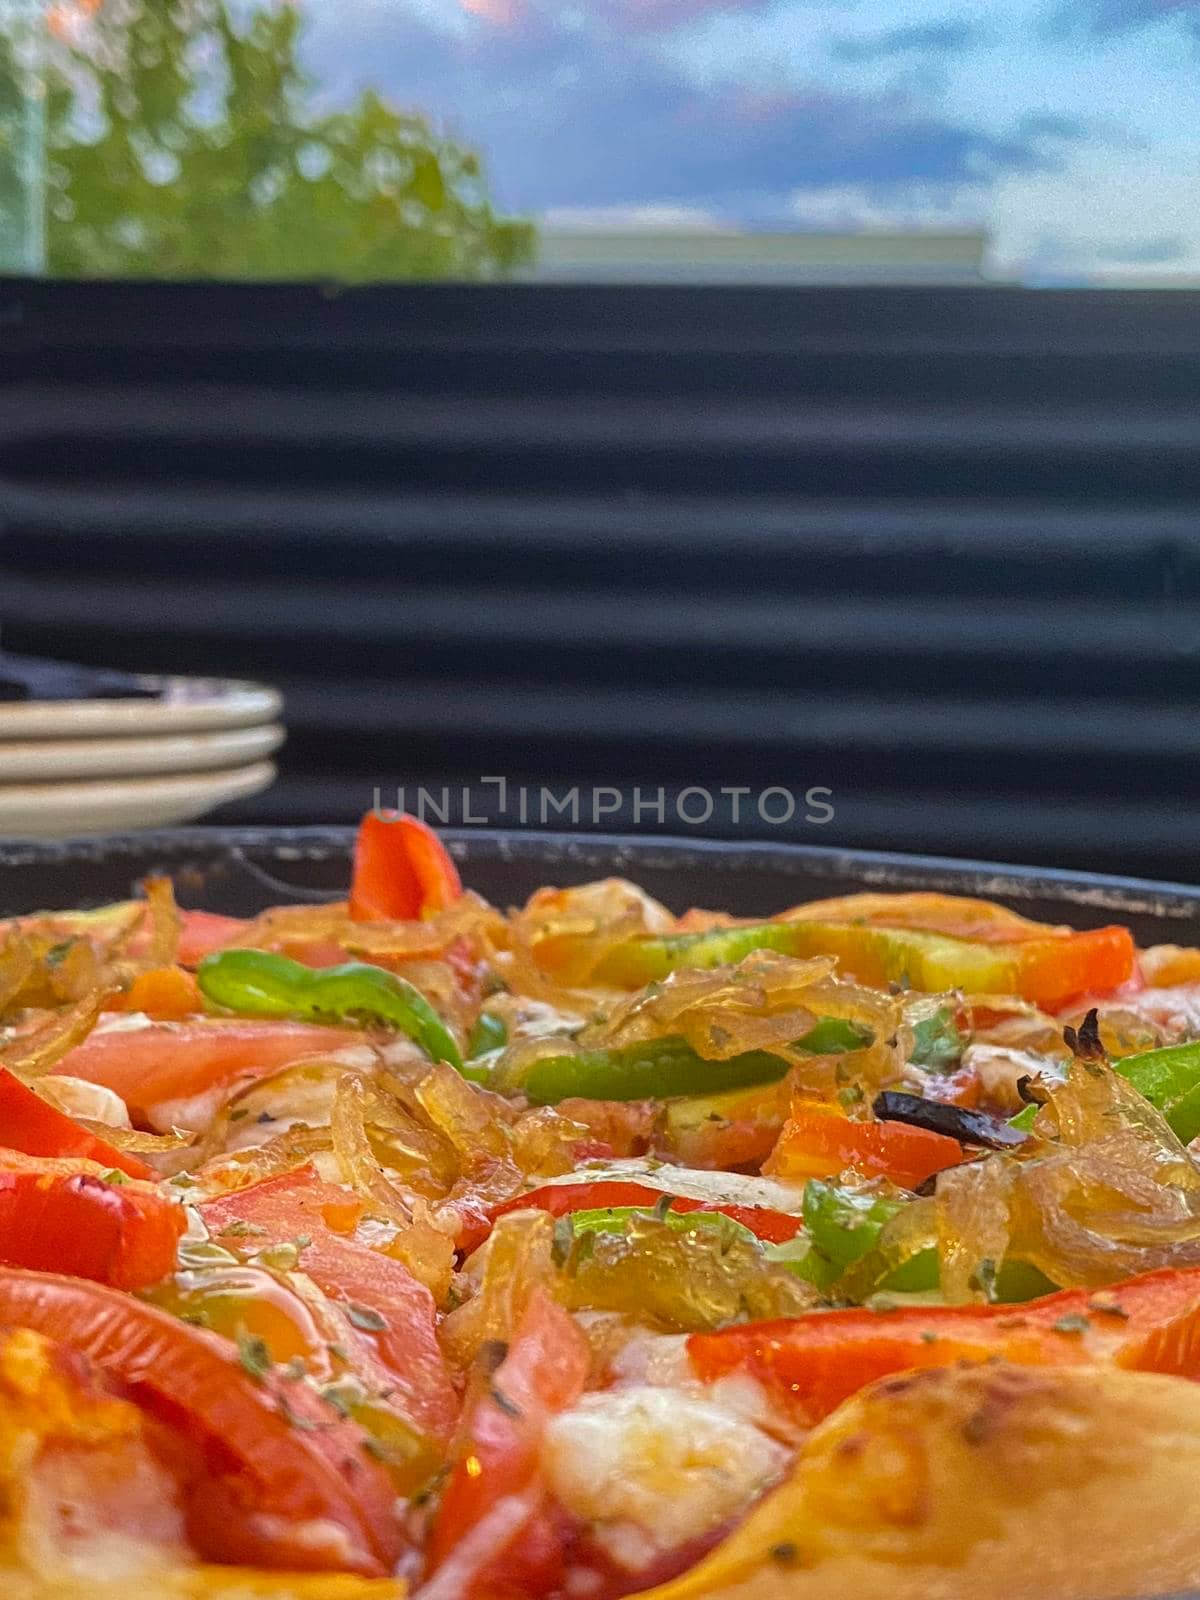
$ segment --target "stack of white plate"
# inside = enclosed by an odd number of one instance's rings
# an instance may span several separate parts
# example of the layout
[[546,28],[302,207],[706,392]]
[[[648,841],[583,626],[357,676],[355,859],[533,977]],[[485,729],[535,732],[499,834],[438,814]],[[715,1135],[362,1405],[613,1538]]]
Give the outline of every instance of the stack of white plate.
[[191,822],[220,804],[259,793],[273,781],[276,770],[269,759],[285,738],[277,719],[283,703],[275,690],[248,682],[185,678],[147,678],[141,681],[156,697],[82,700],[37,700],[0,703],[0,837],[69,837]]

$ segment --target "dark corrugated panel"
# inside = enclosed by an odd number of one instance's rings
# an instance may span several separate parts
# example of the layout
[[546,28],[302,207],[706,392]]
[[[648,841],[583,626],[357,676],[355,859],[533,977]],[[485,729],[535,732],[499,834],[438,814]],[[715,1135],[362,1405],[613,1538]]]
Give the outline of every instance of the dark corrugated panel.
[[[380,784],[464,782],[490,771],[553,784],[832,786],[837,814],[829,825],[790,824],[791,837],[1194,876],[1190,816],[1198,785],[1192,710],[1200,684],[1200,299],[1190,295],[1000,291],[417,288],[333,295],[302,288],[7,285],[0,293],[0,514],[5,536],[0,620],[9,646],[167,670],[250,673],[284,685],[292,735],[279,788],[236,809],[238,817],[288,821],[352,819]],[[628,805],[601,825],[633,823]]]

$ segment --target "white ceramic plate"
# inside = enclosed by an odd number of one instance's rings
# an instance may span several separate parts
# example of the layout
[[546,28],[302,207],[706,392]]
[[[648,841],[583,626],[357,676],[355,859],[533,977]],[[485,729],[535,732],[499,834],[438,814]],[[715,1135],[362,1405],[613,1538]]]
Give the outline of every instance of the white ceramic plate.
[[275,720],[282,708],[282,696],[270,687],[242,681],[176,677],[146,677],[143,684],[160,692],[159,699],[0,702],[0,741],[43,739],[113,738],[188,733],[257,726]]
[[0,742],[0,786],[18,782],[60,781],[127,776],[148,776],[227,769],[264,759],[277,749],[286,735],[281,725],[269,723],[260,727],[142,738],[101,738],[62,740],[38,739]]
[[0,838],[71,837],[192,822],[219,804],[257,794],[272,783],[276,770],[270,762],[261,762],[218,772],[162,777],[126,778],[104,781],[19,784],[0,784]]

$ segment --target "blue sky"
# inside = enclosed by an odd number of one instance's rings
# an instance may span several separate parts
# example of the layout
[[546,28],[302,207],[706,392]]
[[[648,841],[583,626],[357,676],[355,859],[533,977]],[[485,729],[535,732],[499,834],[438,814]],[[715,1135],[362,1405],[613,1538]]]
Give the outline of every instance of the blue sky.
[[1029,282],[1106,282],[1200,274],[1200,0],[713,0],[305,0],[310,65],[336,94],[371,83],[399,102],[422,109],[484,153],[494,192],[504,206],[557,223],[673,222],[740,227],[983,226],[990,230],[994,271]]

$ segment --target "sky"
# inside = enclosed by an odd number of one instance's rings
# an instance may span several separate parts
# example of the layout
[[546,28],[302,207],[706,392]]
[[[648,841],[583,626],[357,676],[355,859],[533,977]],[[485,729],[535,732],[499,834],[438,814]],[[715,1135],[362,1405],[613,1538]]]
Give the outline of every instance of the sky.
[[498,205],[553,225],[669,225],[758,229],[892,227],[985,227],[994,274],[1034,284],[1153,281],[1200,275],[1200,0],[758,0],[304,0],[307,60],[328,94],[338,96],[371,84],[480,151]]

